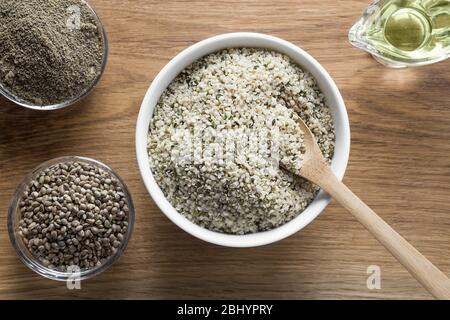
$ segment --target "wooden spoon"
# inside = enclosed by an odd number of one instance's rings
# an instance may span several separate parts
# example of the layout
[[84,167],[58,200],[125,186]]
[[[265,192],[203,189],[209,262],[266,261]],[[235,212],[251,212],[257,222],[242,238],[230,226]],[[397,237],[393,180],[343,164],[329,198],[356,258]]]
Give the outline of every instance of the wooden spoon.
[[306,150],[300,171],[294,173],[316,184],[322,188],[333,198],[346,208],[400,263],[437,299],[450,299],[450,279],[384,221],[360,199],[345,185],[337,178],[323,156],[314,136],[302,119],[296,117],[304,134],[305,149]]

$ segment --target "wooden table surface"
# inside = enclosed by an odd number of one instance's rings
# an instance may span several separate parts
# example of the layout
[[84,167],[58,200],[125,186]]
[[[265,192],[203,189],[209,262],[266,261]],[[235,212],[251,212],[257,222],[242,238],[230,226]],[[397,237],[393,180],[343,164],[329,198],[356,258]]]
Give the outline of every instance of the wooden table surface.
[[[170,298],[367,299],[432,298],[344,209],[334,203],[313,223],[297,234],[274,245],[251,249],[229,249],[207,244],[185,233],[168,220],[153,203],[142,183],[135,156],[134,137],[137,115],[146,90],[161,68],[177,53],[198,41],[217,34],[238,31],[256,31],[281,37],[305,49],[321,62],[335,80],[346,102],[352,128],[352,151],[345,182],[381,216],[441,269],[450,276],[450,61],[416,69],[393,70],[383,67],[362,51],[353,48],[347,41],[348,29],[368,4],[369,0],[286,0],[178,1],[128,0],[91,0],[109,32],[110,56],[106,73],[94,93],[78,105],[55,112],[39,112],[23,109],[0,98],[0,298]],[[65,155],[81,155],[95,158],[115,168],[128,184],[134,197],[137,219],[132,239],[124,255],[117,264],[100,276],[82,283],[82,289],[69,291],[64,284],[44,279],[32,272],[20,262],[9,241],[6,225],[8,204],[17,185],[23,176],[42,161]],[[374,264],[381,268],[381,290],[369,290],[366,285],[367,267]]]

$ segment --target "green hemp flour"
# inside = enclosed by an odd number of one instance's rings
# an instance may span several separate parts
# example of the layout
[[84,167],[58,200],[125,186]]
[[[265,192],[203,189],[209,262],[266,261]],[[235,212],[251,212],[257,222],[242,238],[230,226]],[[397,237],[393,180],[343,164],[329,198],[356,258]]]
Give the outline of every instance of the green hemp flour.
[[61,103],[77,97],[86,91],[89,87],[99,76],[103,59],[103,43],[101,31],[98,27],[95,16],[84,0],[29,0],[25,1],[9,0],[0,0],[0,83],[11,94],[33,105],[44,106]]

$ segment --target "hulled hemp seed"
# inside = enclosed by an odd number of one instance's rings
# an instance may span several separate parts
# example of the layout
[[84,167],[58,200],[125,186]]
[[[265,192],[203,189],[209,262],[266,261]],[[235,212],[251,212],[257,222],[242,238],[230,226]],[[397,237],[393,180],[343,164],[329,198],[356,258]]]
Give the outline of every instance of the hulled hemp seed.
[[281,226],[301,214],[317,195],[319,188],[294,174],[280,168],[279,162],[284,167],[298,169],[304,152],[303,137],[295,117],[303,119],[318,140],[319,147],[327,160],[331,161],[334,154],[335,131],[329,107],[314,77],[283,54],[269,50],[253,48],[234,48],[220,51],[203,57],[181,72],[163,93],[155,109],[148,136],[148,151],[152,173],[163,192],[175,209],[196,224],[210,230],[230,234],[246,234],[265,231]]

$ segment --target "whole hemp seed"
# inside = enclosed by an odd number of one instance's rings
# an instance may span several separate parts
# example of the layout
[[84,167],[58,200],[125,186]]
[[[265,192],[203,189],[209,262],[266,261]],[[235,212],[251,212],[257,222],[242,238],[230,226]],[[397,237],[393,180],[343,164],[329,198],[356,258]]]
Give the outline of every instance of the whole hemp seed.
[[118,180],[108,172],[90,163],[73,161],[54,165],[37,174],[24,191],[18,207],[20,216],[19,227],[19,233],[31,254],[45,266],[56,271],[65,272],[71,267],[77,266],[82,270],[88,270],[101,265],[121,247],[129,227],[130,204]]
[[46,106],[61,103],[74,99],[83,94],[100,75],[102,66],[104,46],[102,34],[94,14],[84,0],[29,0],[25,1],[9,0],[0,0],[0,84],[11,94],[20,99],[38,106]]

